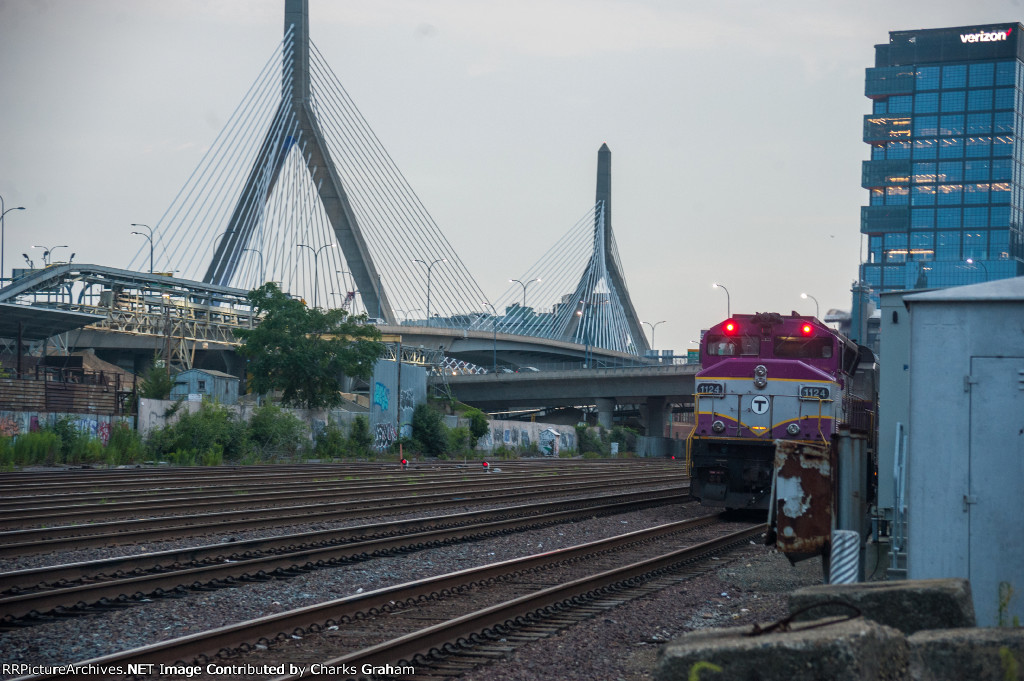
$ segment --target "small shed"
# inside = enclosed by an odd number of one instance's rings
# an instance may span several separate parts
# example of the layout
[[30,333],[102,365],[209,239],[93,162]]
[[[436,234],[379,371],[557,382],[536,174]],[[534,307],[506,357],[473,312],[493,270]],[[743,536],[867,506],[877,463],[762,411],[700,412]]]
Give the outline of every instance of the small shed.
[[970,579],[978,626],[994,626],[1024,619],[1024,515],[1020,508],[1024,495],[1024,276],[915,294],[904,297],[910,316],[910,426],[907,460],[908,549],[907,578],[914,579],[961,577]]
[[229,374],[215,370],[201,369],[190,369],[176,375],[170,395],[171,399],[200,399],[206,397],[222,404],[236,404],[238,400],[239,388],[239,379]]

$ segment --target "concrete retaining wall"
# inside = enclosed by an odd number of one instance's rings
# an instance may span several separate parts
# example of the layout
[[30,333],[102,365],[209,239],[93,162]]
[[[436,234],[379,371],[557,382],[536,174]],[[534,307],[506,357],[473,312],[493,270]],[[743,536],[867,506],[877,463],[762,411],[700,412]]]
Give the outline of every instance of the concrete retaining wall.
[[[794,613],[810,605],[839,601],[857,607],[864,616],[847,619],[838,618],[799,620],[762,634],[750,627],[695,631],[676,639],[661,651],[654,676],[655,681],[681,681],[719,679],[742,681],[817,681],[825,678],[852,681],[1024,681],[1024,628],[973,628],[974,611],[969,582],[961,579],[950,579],[813,586],[792,593],[789,608]],[[804,616],[818,618],[820,611],[817,607]],[[837,612],[848,613],[848,607],[839,606]]]

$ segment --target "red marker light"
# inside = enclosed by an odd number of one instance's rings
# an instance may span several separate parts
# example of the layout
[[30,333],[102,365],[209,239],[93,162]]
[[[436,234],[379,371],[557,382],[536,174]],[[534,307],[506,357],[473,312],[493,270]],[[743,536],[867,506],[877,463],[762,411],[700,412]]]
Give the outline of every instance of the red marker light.
[[723,332],[727,335],[735,335],[738,330],[738,326],[735,321],[729,320],[723,324]]
[[481,463],[483,468],[487,468],[489,466],[488,462],[485,461]]
[[814,331],[812,324],[806,323],[801,326],[801,333],[805,336],[811,336]]

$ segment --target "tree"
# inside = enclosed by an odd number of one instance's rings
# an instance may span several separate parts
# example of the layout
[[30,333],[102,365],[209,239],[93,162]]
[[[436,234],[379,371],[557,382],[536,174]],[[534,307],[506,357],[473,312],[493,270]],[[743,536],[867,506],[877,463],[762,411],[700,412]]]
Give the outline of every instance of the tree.
[[490,429],[490,423],[486,414],[480,410],[475,408],[470,408],[465,414],[469,420],[469,428],[471,437],[470,446],[471,449],[476,446],[480,439],[486,435]]
[[449,444],[449,439],[446,427],[439,412],[424,402],[415,407],[411,423],[412,429],[412,438],[416,441],[423,452],[430,455],[437,456],[447,452]]
[[365,316],[353,316],[343,309],[321,310],[308,308],[304,302],[286,295],[271,281],[249,292],[247,297],[256,313],[264,315],[255,329],[234,331],[245,342],[238,352],[249,360],[250,388],[259,395],[276,389],[282,391],[282,402],[287,405],[314,408],[337,406],[341,401],[338,386],[340,375],[368,380],[372,373],[374,364],[384,351],[380,333],[375,326],[365,324]]
[[349,441],[352,451],[359,456],[364,456],[368,454],[373,443],[373,437],[370,431],[369,422],[366,416],[359,414],[354,418],[349,431]]
[[137,388],[139,396],[144,398],[164,400],[168,399],[174,384],[174,379],[163,364],[158,353],[154,353],[153,362],[143,374]]

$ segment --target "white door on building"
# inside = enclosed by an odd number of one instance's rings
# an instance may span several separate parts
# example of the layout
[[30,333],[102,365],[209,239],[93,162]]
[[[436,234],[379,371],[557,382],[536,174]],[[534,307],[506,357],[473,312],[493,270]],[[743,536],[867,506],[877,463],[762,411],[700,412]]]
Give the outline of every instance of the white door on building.
[[972,357],[970,384],[970,431],[968,487],[964,492],[963,508],[968,515],[969,535],[969,574],[978,625],[984,627],[996,626],[1000,620],[1011,626],[1015,617],[1024,624],[1024,357]]

